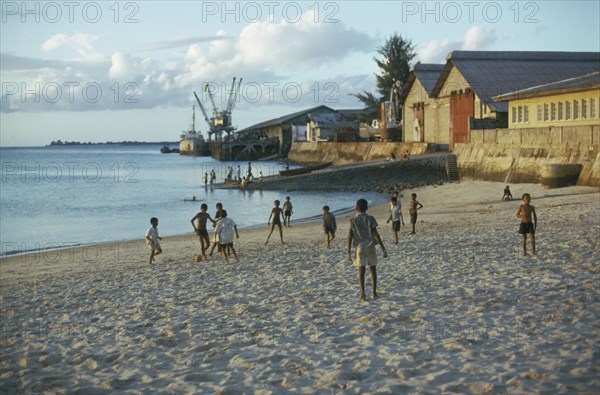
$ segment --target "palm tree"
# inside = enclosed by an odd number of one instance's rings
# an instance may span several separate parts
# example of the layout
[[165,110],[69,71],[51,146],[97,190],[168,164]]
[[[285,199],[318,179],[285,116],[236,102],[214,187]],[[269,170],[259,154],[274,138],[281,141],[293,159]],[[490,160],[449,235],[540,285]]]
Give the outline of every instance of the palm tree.
[[362,93],[350,94],[365,104],[367,111],[367,119],[379,118],[380,104],[383,101],[389,100],[390,92],[396,81],[400,81],[400,85],[404,86],[408,78],[410,67],[410,63],[416,55],[414,46],[410,41],[405,39],[395,32],[391,37],[387,39],[383,46],[378,47],[376,51],[382,56],[382,59],[373,58],[380,69],[380,74],[376,74],[376,80],[377,90],[380,96],[376,98],[375,94],[365,91]]

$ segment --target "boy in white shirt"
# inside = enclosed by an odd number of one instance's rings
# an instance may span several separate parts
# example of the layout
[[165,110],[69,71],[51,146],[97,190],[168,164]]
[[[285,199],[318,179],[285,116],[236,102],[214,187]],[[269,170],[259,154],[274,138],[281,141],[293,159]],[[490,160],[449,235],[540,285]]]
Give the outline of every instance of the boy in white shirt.
[[157,228],[158,224],[158,220],[156,217],[152,217],[150,221],[151,225],[147,232],[145,236],[148,245],[151,250],[150,258],[148,263],[151,264],[154,262],[154,257],[162,253],[162,250],[159,241],[163,239],[158,235],[158,230]]
[[215,234],[217,235],[219,246],[219,250],[223,255],[227,264],[229,264],[229,258],[230,252],[234,252],[233,253],[236,259],[239,263],[239,259],[237,255],[233,244],[234,238],[234,232],[237,239],[239,235],[237,228],[237,226],[233,220],[229,218],[227,218],[227,214],[226,210],[221,210],[221,217],[216,226],[215,230]]
[[391,210],[390,215],[387,221],[388,224],[392,220],[392,229],[394,233],[395,239],[395,244],[398,244],[398,233],[400,229],[400,222],[404,227],[403,217],[401,211],[401,206],[400,202],[396,197],[392,197],[391,202]]

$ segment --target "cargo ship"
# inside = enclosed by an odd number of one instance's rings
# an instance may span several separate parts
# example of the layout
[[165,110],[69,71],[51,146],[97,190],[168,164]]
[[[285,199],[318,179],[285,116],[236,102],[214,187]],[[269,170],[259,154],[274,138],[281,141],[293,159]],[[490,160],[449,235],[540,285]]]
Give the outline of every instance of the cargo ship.
[[203,156],[209,156],[211,155],[209,143],[205,139],[200,131],[196,131],[195,126],[195,106],[193,106],[193,111],[191,127],[188,131],[183,131],[180,136],[179,153],[180,155]]

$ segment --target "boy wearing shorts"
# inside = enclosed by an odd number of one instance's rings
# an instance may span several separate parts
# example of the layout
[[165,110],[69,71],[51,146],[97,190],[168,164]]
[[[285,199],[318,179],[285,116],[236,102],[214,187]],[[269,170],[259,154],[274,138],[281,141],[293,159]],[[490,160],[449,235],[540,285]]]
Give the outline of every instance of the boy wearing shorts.
[[201,211],[194,216],[191,220],[191,222],[198,237],[200,241],[201,247],[201,255],[204,260],[206,260],[206,251],[210,245],[210,240],[209,235],[207,229],[207,220],[210,220],[215,226],[215,222],[207,212],[208,208],[207,204],[203,203],[201,206]]
[[154,261],[154,257],[162,253],[161,246],[159,240],[163,240],[158,234],[158,230],[157,228],[158,224],[158,220],[156,217],[152,217],[150,221],[151,225],[147,232],[145,236],[148,246],[151,250],[149,262],[151,265]]
[[324,232],[326,236],[326,246],[329,250],[331,241],[335,238],[335,233],[337,229],[336,219],[334,214],[330,212],[329,206],[324,206],[322,210],[323,210],[322,223]]
[[395,239],[395,244],[398,244],[398,233],[400,229],[400,223],[404,224],[403,217],[401,211],[401,206],[399,200],[395,197],[391,197],[391,210],[390,215],[387,221],[388,223],[392,220],[392,229],[394,233]]
[[527,193],[522,195],[523,204],[521,204],[516,214],[517,217],[521,219],[521,222],[519,228],[519,232],[522,236],[522,256],[526,255],[527,234],[530,235],[532,255],[536,255],[535,244],[535,233],[537,226],[537,217],[534,206],[530,205],[531,196]]
[[377,258],[375,247],[376,243],[380,245],[382,249],[384,259],[388,256],[377,229],[378,225],[376,219],[372,216],[367,214],[368,204],[365,199],[359,199],[356,203],[356,213],[350,221],[350,227],[347,246],[348,254],[348,259],[352,261],[351,251],[351,247],[355,246],[355,254],[354,265],[358,267],[359,275],[360,299],[361,303],[365,301],[365,295],[364,280],[367,264],[370,269],[373,290],[373,298],[377,300],[377,276],[376,272]]
[[233,242],[234,240],[234,232],[237,239],[239,235],[237,228],[237,226],[233,220],[227,217],[227,212],[223,209],[221,212],[221,219],[217,223],[215,230],[215,233],[217,236],[220,251],[224,257],[226,264],[229,264],[229,258],[231,251],[239,263],[239,259],[236,253]]
[[416,193],[412,193],[411,196],[411,200],[409,204],[409,212],[411,220],[412,230],[410,234],[415,234],[415,225],[417,221],[417,215],[418,217],[417,211],[423,207],[423,205],[415,199],[417,197]]

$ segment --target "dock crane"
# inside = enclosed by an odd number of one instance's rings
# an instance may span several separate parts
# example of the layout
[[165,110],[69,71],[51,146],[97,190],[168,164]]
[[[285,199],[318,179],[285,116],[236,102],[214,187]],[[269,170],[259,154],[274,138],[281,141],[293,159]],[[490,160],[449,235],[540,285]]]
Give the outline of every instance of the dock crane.
[[234,78],[225,110],[221,111],[217,108],[212,92],[208,84],[205,84],[204,89],[208,95],[212,105],[213,111],[213,115],[210,120],[196,92],[194,94],[206,121],[209,127],[209,141],[211,141],[213,133],[215,136],[215,141],[221,141],[223,132],[227,133],[227,138],[236,129],[231,123],[231,115],[240,90],[242,79],[240,79],[236,86],[236,78]]
[[[195,91],[194,94],[194,95],[198,103],[205,120],[209,127],[210,129],[211,123],[203,105],[202,104],[199,98],[196,93]],[[210,132],[209,134],[209,141],[210,139]]]
[[229,96],[229,100],[227,105],[226,110],[230,115],[235,105],[242,81],[241,77],[236,88],[235,83],[236,78],[234,76],[231,90]]
[[212,105],[213,113],[213,119],[217,119],[218,115],[218,110],[215,103],[213,95],[208,83],[206,83],[204,87],[204,91],[207,93]]
[[399,102],[399,98],[401,95],[403,88],[401,83],[399,80],[395,80],[390,91],[390,100],[381,103],[380,120],[380,125],[381,137],[383,141],[391,141],[401,139],[402,135],[402,131],[399,122],[402,115],[402,106]]

